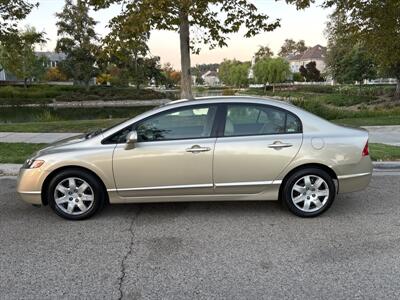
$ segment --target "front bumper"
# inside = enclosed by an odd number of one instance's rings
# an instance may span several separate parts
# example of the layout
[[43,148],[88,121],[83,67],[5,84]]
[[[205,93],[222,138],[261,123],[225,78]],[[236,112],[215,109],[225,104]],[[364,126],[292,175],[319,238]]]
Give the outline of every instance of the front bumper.
[[21,168],[19,174],[17,182],[17,191],[21,197],[25,202],[37,205],[42,205],[42,199],[41,194],[42,188],[46,173],[42,168],[33,169],[29,169]]

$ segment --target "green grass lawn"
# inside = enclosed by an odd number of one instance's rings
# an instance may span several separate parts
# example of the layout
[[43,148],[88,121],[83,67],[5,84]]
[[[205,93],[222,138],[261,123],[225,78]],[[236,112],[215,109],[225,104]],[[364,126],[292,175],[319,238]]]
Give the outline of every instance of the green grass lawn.
[[385,96],[384,99],[389,99],[393,96],[394,86],[365,86],[361,87],[344,85],[345,86],[298,86],[290,87],[285,90],[277,90],[273,93],[271,89],[264,92],[264,89],[248,89],[242,93],[252,95],[266,95],[282,97],[291,102],[295,105],[304,109],[321,117],[332,121],[336,123],[354,126],[381,125],[400,125],[400,106],[395,103],[387,102],[386,105],[376,106],[371,106],[370,103],[381,96]]
[[[39,144],[17,143],[0,143],[0,163],[22,163],[32,154],[36,151],[46,146],[46,144]],[[400,160],[400,147],[377,144],[372,143],[370,146],[370,152],[371,158],[375,161],[393,161]]]
[[372,160],[377,161],[396,161],[400,160],[400,147],[381,144],[376,143],[372,143],[369,145],[370,149],[370,153]]
[[400,125],[400,113],[399,115],[385,116],[376,117],[364,118],[348,118],[331,120],[331,122],[342,125],[353,126],[359,127],[362,126],[373,126],[394,125]]
[[38,150],[44,148],[47,144],[39,144],[17,143],[0,143],[0,163],[18,163],[22,164],[28,157]]
[[80,120],[66,121],[38,122],[20,123],[0,124],[0,132],[71,132],[82,133],[98,129],[111,127],[112,126],[123,121],[125,119],[98,119],[94,120]]

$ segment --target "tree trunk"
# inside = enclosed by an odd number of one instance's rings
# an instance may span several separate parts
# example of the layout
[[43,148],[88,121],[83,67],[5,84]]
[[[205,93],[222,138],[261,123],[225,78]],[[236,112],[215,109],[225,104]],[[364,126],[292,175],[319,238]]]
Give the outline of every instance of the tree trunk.
[[400,100],[400,78],[397,78],[396,90],[395,93],[394,97],[396,100]]
[[89,91],[90,87],[90,79],[87,80],[87,78],[84,82],[85,90],[88,91]]
[[24,88],[26,89],[28,85],[27,84],[27,80],[29,79],[25,78],[24,79]]
[[191,69],[190,52],[190,32],[188,14],[185,9],[181,9],[180,16],[180,28],[179,32],[180,36],[180,41],[181,63],[181,99],[193,99],[192,90],[192,85],[191,74],[190,67]]

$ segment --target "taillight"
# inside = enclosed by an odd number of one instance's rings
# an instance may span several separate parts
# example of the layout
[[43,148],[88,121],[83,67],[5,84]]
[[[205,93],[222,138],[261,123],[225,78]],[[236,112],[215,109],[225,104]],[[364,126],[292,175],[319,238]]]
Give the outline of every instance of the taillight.
[[369,155],[369,148],[368,141],[367,141],[364,148],[362,152],[362,156],[364,157]]

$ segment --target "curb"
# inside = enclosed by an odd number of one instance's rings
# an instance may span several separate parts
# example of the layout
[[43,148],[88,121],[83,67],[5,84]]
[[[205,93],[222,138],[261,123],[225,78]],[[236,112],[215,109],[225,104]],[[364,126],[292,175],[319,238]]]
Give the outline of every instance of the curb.
[[[376,171],[400,171],[400,161],[391,161],[387,162],[373,162],[373,169]],[[0,164],[0,177],[3,176],[17,176],[22,165],[20,164]]]
[[22,164],[0,164],[0,177],[3,176],[14,176],[18,175],[19,171],[19,170],[22,166]]
[[373,165],[374,169],[381,170],[399,170],[400,172],[400,161],[389,161],[387,162],[384,161],[380,162],[373,162]]

